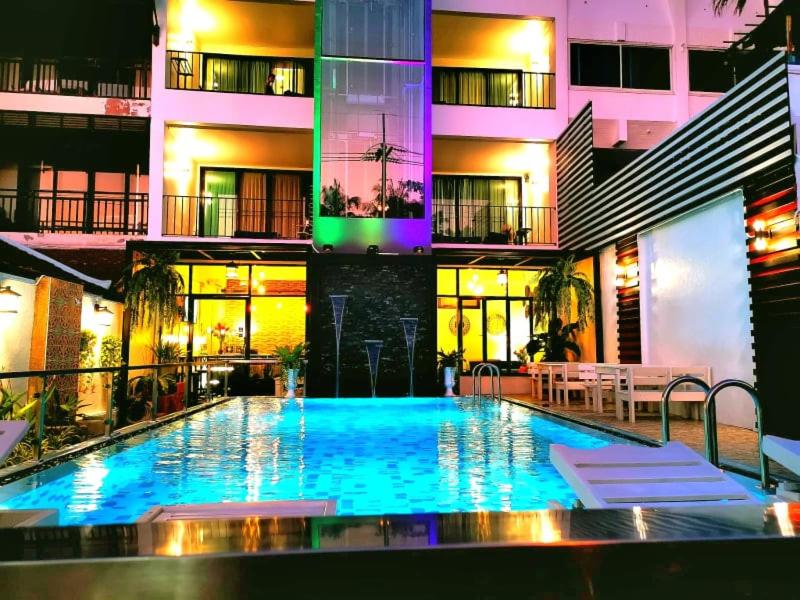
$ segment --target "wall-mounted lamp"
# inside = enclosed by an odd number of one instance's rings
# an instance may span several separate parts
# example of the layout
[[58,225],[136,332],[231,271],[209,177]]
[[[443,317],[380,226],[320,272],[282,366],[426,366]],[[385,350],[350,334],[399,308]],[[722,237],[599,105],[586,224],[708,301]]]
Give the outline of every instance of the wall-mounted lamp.
[[423,246],[415,246],[413,249],[413,253],[416,254],[420,254],[418,255],[424,254],[424,250]]
[[113,313],[106,305],[95,304],[94,307],[95,314],[95,318],[98,324],[102,326],[107,327],[111,326],[113,319]]
[[366,253],[369,255],[377,255],[379,252],[379,247],[376,245],[369,245],[367,248]]
[[5,313],[10,314],[19,312],[21,295],[13,290],[12,290],[10,286],[0,286],[0,313]]
[[508,275],[506,270],[505,269],[501,269],[498,273],[497,278],[497,284],[501,286],[506,286],[508,283]]
[[231,280],[239,280],[238,274],[238,270],[235,263],[232,261],[227,264],[226,271],[226,279]]
[[334,248],[332,244],[324,244],[323,247],[323,253],[332,253]]
[[748,231],[748,238],[753,239],[754,241],[754,249],[759,252],[764,251],[767,249],[771,235],[771,231],[763,220],[755,220]]

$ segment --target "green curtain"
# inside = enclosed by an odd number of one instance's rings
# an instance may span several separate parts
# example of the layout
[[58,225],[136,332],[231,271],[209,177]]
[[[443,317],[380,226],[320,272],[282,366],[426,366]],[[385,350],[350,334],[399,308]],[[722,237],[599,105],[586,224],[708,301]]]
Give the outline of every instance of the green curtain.
[[203,235],[213,237],[221,235],[232,235],[233,223],[233,216],[236,194],[236,174],[232,171],[209,170],[205,172],[204,185],[204,222]]

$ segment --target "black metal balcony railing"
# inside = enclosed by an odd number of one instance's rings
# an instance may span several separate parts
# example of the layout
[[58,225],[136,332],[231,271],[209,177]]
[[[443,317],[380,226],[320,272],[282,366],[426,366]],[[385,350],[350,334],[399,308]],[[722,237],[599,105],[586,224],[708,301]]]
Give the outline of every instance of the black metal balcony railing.
[[165,195],[163,199],[163,222],[162,233],[166,236],[210,237],[233,237],[279,239],[309,239],[311,235],[311,220],[303,201],[251,198]]
[[38,191],[20,196],[16,190],[0,190],[0,231],[20,231],[66,233],[88,233],[142,235],[147,234],[148,197],[147,193],[101,192],[60,191],[56,193],[49,191]]
[[[177,51],[169,50],[167,56],[166,88],[171,89],[193,90],[250,94],[313,97],[313,60],[308,59],[247,56]],[[270,85],[269,74],[274,75],[274,80]]]
[[0,92],[13,92],[134,99],[149,99],[151,72],[150,63],[120,63],[108,60],[89,58],[39,58],[25,59],[18,57],[0,57]]
[[556,108],[555,87],[555,74],[518,71],[437,67],[433,71],[433,103],[438,104],[498,107],[552,109]]
[[492,205],[487,201],[469,201],[435,200],[433,207],[433,242],[493,244],[542,245],[552,245],[556,244],[554,232],[555,212],[554,207],[529,207],[514,205]]

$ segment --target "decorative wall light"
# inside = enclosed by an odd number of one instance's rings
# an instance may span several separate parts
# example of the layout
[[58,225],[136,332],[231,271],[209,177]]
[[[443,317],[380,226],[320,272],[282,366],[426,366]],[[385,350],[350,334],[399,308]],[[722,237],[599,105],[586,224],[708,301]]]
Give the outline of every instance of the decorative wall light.
[[413,249],[413,253],[416,254],[424,254],[424,247],[422,246],[415,246]]
[[112,325],[114,314],[107,306],[98,303],[94,304],[95,318],[98,324],[105,327],[108,327]]
[[376,245],[369,245],[367,248],[366,253],[369,255],[377,255],[379,252],[379,247]]
[[10,314],[19,312],[21,294],[16,292],[9,286],[0,286],[0,313]]
[[497,284],[501,286],[506,286],[508,283],[508,274],[506,270],[505,269],[501,269],[498,273],[497,278]]
[[615,286],[618,288],[630,288],[639,286],[639,271],[638,262],[633,262],[625,265],[617,264],[615,268]]
[[619,264],[615,265],[615,287],[620,288],[625,287],[625,267]]
[[768,247],[771,236],[771,231],[764,221],[759,219],[753,222],[752,226],[748,229],[748,238],[753,239],[754,241],[754,249],[760,252],[765,251]]
[[238,270],[235,263],[232,261],[226,266],[226,279],[231,281],[239,279]]

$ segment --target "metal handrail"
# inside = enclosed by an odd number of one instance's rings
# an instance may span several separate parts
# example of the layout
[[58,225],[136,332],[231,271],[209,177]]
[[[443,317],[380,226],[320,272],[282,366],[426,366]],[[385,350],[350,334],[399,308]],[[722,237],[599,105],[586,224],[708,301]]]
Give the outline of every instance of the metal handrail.
[[695,376],[684,375],[672,380],[665,388],[662,394],[661,405],[662,437],[662,444],[667,444],[670,440],[669,407],[669,399],[672,393],[678,386],[683,384],[692,383],[698,386],[707,394],[711,387],[703,380]]
[[763,412],[760,400],[754,387],[744,381],[728,379],[720,382],[710,388],[706,395],[704,403],[704,436],[706,457],[708,461],[719,467],[718,437],[716,415],[716,397],[722,389],[733,388],[741,389],[748,393],[755,406],[759,462],[760,466],[761,488],[769,489],[769,467],[767,458],[763,451]]

